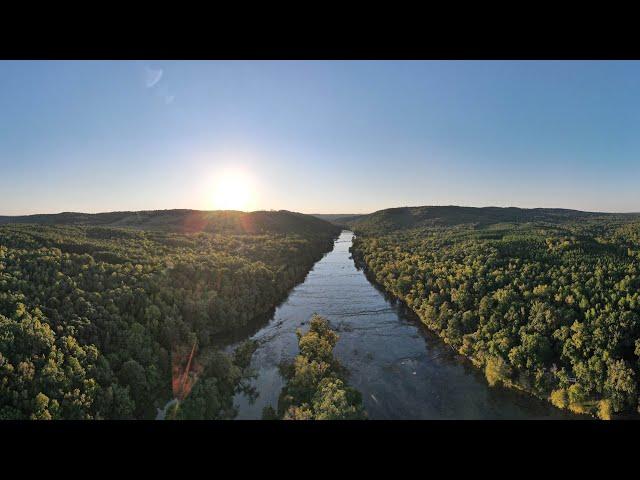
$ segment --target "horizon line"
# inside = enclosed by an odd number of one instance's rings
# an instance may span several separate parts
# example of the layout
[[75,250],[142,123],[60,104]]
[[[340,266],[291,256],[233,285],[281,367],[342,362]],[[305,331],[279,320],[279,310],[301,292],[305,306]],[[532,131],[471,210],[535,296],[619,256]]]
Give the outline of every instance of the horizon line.
[[283,208],[275,209],[238,210],[228,209],[206,209],[184,208],[171,208],[128,210],[90,211],[74,211],[68,210],[64,211],[17,214],[6,214],[0,213],[0,217],[23,217],[43,215],[81,214],[92,215],[96,215],[112,213],[126,213],[183,211],[206,212],[237,212],[244,213],[267,212],[286,211],[308,215],[339,215],[344,216],[367,215],[386,210],[405,208],[444,207],[473,208],[483,209],[488,208],[531,210],[538,210],[542,209],[551,210],[564,210],[588,213],[615,214],[640,214],[640,210],[632,211],[614,211],[582,210],[573,208],[559,207],[528,207],[506,206],[489,205],[481,206],[446,204],[434,204],[430,205],[411,205],[393,206],[380,209],[369,212],[361,212],[339,213],[331,212],[325,213],[296,211]]

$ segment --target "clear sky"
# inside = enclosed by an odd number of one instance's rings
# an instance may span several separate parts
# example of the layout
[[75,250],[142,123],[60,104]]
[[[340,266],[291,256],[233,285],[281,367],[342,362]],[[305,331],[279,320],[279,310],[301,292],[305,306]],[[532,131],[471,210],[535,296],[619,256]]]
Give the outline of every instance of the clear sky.
[[599,211],[640,211],[640,62],[348,62],[250,62],[132,61],[114,62],[0,61],[0,214],[10,215],[72,211],[90,212],[176,208],[285,209],[310,213],[362,213],[395,206],[434,205],[557,207]]

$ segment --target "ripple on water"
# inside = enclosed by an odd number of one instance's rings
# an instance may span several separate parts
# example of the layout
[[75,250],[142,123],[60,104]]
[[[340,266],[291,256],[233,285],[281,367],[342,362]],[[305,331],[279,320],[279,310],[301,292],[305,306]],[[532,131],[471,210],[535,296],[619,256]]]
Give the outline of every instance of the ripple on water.
[[340,336],[335,351],[337,357],[350,371],[350,383],[361,391],[369,419],[501,419],[574,418],[547,403],[516,392],[489,387],[481,374],[406,314],[398,304],[389,302],[382,293],[367,280],[363,272],[357,269],[348,251],[351,244],[352,233],[344,230],[330,252],[316,264],[303,283],[294,289],[287,300],[276,309],[270,322],[252,336],[261,343],[253,356],[251,365],[258,376],[251,382],[259,394],[254,403],[243,394],[237,394],[234,400],[239,410],[238,419],[260,418],[263,408],[268,405],[275,407],[283,384],[277,366],[284,360],[292,360],[297,353],[296,329],[303,327],[314,312],[327,317]]

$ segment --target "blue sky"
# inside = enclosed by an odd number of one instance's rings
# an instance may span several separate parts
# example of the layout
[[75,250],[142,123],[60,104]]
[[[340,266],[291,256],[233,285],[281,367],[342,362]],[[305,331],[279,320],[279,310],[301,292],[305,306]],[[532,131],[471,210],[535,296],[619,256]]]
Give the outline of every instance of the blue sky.
[[395,206],[448,204],[477,206],[560,207],[599,211],[640,211],[640,62],[346,62],[249,62],[134,61],[112,62],[4,61],[0,63],[0,213],[9,215],[71,211],[89,212],[175,208],[215,209],[215,191],[226,181],[228,196],[242,186],[251,192],[247,209],[286,209],[310,213],[362,213]]

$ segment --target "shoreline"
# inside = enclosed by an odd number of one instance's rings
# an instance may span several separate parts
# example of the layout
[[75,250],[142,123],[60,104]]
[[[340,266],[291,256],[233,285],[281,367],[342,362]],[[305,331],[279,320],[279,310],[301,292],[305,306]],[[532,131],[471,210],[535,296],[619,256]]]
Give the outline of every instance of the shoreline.
[[[423,328],[440,341],[443,345],[448,347],[458,356],[473,367],[484,379],[491,389],[497,387],[531,397],[544,402],[561,411],[582,417],[581,419],[602,420],[589,412],[580,412],[574,411],[569,408],[560,408],[552,403],[548,397],[542,397],[528,390],[521,385],[514,382],[506,382],[502,379],[499,384],[494,385],[490,385],[486,378],[481,365],[479,365],[478,360],[463,354],[457,350],[436,331],[430,328],[410,306],[400,297],[390,291],[375,278],[375,273],[371,270],[362,257],[361,253],[355,246],[355,239],[357,236],[354,231],[354,243],[350,250],[352,257],[357,268],[362,270],[367,280],[389,298],[399,303],[406,311],[411,313],[411,317]],[[636,420],[640,420],[640,415],[628,414],[619,414],[612,420],[625,418],[630,415]]]

